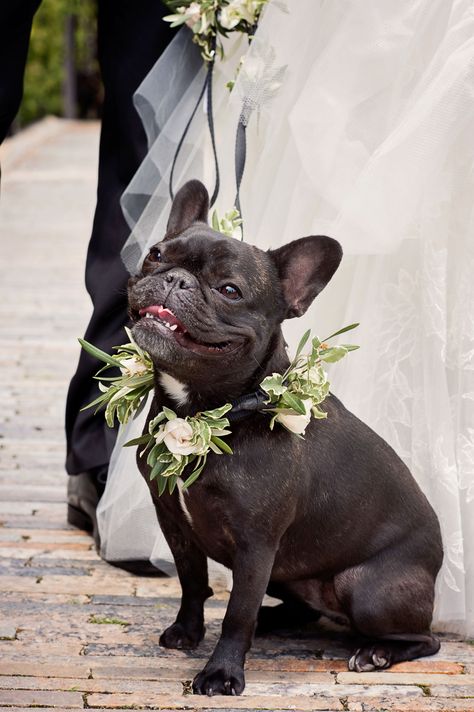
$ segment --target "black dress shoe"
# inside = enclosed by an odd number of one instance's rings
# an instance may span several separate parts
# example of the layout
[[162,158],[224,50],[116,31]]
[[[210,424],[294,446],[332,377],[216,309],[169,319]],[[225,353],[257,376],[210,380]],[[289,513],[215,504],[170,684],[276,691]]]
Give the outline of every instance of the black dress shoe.
[[[100,555],[100,537],[98,529],[96,512],[97,506],[105,488],[107,470],[103,468],[93,470],[69,476],[67,491],[67,522],[73,526],[90,533],[94,540],[97,551]],[[120,561],[107,561],[111,565],[125,570],[138,576],[149,577],[167,577],[166,573],[152,565],[149,560],[124,560]]]
[[100,550],[100,539],[98,529],[96,513],[97,506],[105,488],[106,471],[102,470],[93,470],[69,476],[68,480],[67,495],[68,508],[67,511],[67,519],[68,523],[78,528],[91,533],[98,551]]

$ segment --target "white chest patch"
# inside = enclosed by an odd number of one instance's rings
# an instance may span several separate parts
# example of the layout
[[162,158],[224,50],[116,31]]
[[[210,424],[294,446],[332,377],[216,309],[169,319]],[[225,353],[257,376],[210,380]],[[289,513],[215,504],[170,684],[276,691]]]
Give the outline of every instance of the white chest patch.
[[183,491],[183,482],[180,477],[177,481],[178,492],[179,496],[180,504],[187,521],[192,528],[192,517],[187,507],[185,500],[186,496],[188,496],[188,490]]
[[160,382],[167,395],[175,401],[179,405],[183,405],[188,399],[189,392],[187,386],[168,374],[166,373],[160,373]]

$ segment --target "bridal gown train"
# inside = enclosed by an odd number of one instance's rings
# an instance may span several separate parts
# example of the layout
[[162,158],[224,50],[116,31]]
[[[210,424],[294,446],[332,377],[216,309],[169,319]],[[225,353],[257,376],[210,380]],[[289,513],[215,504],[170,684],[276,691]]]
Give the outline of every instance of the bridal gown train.
[[[341,241],[345,255],[341,268],[305,317],[286,323],[285,332],[291,351],[306,327],[322,337],[349,322],[362,323],[351,339],[362,347],[345,361],[330,368],[331,388],[349,408],[385,438],[406,462],[440,518],[446,557],[437,584],[435,628],[474,635],[474,160],[474,9],[472,0],[350,0],[345,2],[318,0],[270,0],[250,48],[244,38],[227,41],[225,60],[217,63],[214,74],[214,114],[221,179],[217,208],[220,216],[235,204],[234,143],[240,115],[247,125],[247,163],[240,193],[246,240],[266,250],[307,234],[327,234]],[[169,173],[176,147],[206,77],[197,49],[184,28],[137,91],[136,102],[148,134],[150,153],[123,198],[123,208],[133,232],[122,257],[133,273],[147,246],[162,238],[170,206]],[[134,451],[120,448],[142,425],[137,421],[123,430],[115,448],[107,488],[98,510],[103,556],[108,559],[147,558],[172,571],[170,552],[158,527],[149,494],[137,470]],[[201,178],[212,192],[215,176],[204,101],[198,108],[175,166],[174,185],[178,187],[191,177]],[[234,77],[242,55],[246,55],[231,94],[224,84]],[[211,576],[223,573],[216,565]]]

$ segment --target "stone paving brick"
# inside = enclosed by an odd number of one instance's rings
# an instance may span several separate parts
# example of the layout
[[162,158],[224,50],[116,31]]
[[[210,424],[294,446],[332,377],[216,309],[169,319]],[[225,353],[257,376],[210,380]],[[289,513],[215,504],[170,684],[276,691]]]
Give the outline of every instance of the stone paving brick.
[[[46,661],[53,659],[65,661],[66,656],[79,656],[83,648],[83,644],[79,641],[72,638],[68,640],[62,640],[60,645],[51,644],[43,641],[36,644],[29,642],[24,643],[20,640],[12,641],[0,641],[0,661],[13,660],[27,660],[31,658]],[[17,634],[21,636],[21,631]]]
[[[246,662],[246,675],[248,680],[267,679],[266,674],[276,678],[283,674],[291,673],[292,677],[300,679],[300,677],[324,672],[335,672],[342,663],[338,661],[303,661],[298,659],[274,658],[270,660],[254,659]],[[154,659],[152,666],[148,658],[145,665],[135,663],[142,658],[127,658],[125,664],[127,676],[137,679],[157,680],[161,678],[169,666],[169,660]],[[124,665],[117,665],[117,658],[113,658],[108,664],[98,663],[96,658],[87,656],[91,666],[93,678],[109,678],[124,677]],[[200,658],[196,656],[191,663],[186,661],[181,662],[176,671],[176,675],[192,677],[208,660],[204,657]],[[343,664],[345,670],[347,665]]]
[[0,541],[7,540],[12,540],[20,541],[23,537],[33,542],[54,543],[67,543],[71,542],[91,544],[91,540],[90,536],[77,530],[65,530],[61,532],[49,532],[42,529],[19,529],[17,530],[0,530]]
[[421,698],[406,700],[402,700],[396,697],[386,697],[370,700],[356,700],[352,697],[344,707],[349,712],[473,712],[474,708],[472,700],[438,699],[434,699],[428,696]]
[[455,661],[459,663],[474,664],[474,645],[463,642],[442,642],[440,652],[431,658],[435,660],[439,659]]
[[32,486],[28,486],[22,481],[22,487],[5,485],[0,484],[0,500],[14,502],[28,501],[47,502],[66,502],[66,496],[65,487],[58,486],[54,487],[45,485]]
[[[345,672],[337,674],[337,682],[343,684],[357,684],[374,685],[390,683],[390,684],[396,684],[429,685],[441,684],[446,681],[445,675],[434,673],[391,673],[385,672],[371,672],[365,673]],[[449,677],[449,684],[453,686],[458,685],[470,686],[474,688],[474,676],[463,674],[451,674]]]
[[0,659],[0,676],[32,676],[40,678],[49,677],[53,678],[57,677],[62,678],[88,678],[90,674],[90,669],[86,662],[83,662],[79,656],[69,663],[65,663],[58,660],[54,662],[45,662],[41,660],[32,661],[30,657],[22,656],[20,660],[10,660]]
[[13,706],[22,706],[35,707],[45,705],[50,708],[61,708],[68,707],[74,709],[84,709],[84,703],[82,695],[77,692],[29,691],[31,690],[0,690],[0,705]]
[[17,633],[17,627],[6,623],[0,623],[0,640],[15,640]]
[[60,544],[58,548],[48,551],[39,550],[37,554],[34,555],[34,561],[40,561],[57,560],[61,559],[65,561],[73,560],[80,560],[90,562],[94,564],[98,564],[97,555],[93,546],[91,545],[89,549],[63,549]]
[[113,580],[105,579],[94,576],[46,576],[40,580],[34,577],[30,579],[22,576],[5,576],[0,577],[0,591],[31,592],[37,591],[52,593],[91,594],[98,591],[105,593],[123,591],[126,595],[130,595],[134,589],[134,583],[132,579]]
[[[47,542],[43,542],[23,540],[21,548],[25,551],[29,551],[31,556],[33,554],[38,550],[45,551],[53,551],[58,550],[58,543],[53,541]],[[62,542],[60,546],[62,550],[90,550],[91,546],[91,541],[72,541]],[[16,550],[17,545],[16,542],[6,541],[1,544],[3,550]]]
[[[183,683],[190,681],[193,675],[191,669],[187,676],[181,668],[164,670],[162,676],[157,680],[122,679],[98,678],[86,678],[51,676],[42,677],[21,675],[17,676],[0,675],[0,689],[37,690],[52,690],[112,693],[144,693],[180,695],[183,690]],[[317,691],[328,688],[334,689],[334,694],[338,696],[333,676],[322,674],[303,674],[292,676],[291,683],[287,676],[270,674],[265,676],[255,673],[247,673],[246,678],[248,691],[252,694],[267,695],[281,694],[284,689],[286,694],[297,695],[310,695]]]
[[474,712],[474,684],[472,676],[468,676],[472,679],[466,684],[459,683],[452,685],[449,677],[445,682],[445,684],[436,684],[430,685],[430,691],[432,696],[439,697],[461,697],[472,698],[473,712]]
[[[210,698],[205,696],[187,696],[179,698],[163,695],[137,695],[115,694],[110,695],[92,694],[86,696],[88,707],[93,708],[103,708],[108,709],[123,706],[133,706],[139,709],[145,708],[158,709],[166,708],[175,709],[198,709],[202,710],[229,709],[230,698],[223,696],[218,696]],[[331,700],[325,699],[298,697],[278,699],[278,709],[289,710],[315,711],[320,710],[344,710],[343,704],[337,699]],[[239,710],[275,710],[275,697],[245,696],[231,698],[232,709]]]
[[396,664],[384,672],[388,674],[399,673],[442,673],[450,675],[453,674],[461,674],[467,671],[461,663],[443,660],[421,659],[408,662]]
[[86,595],[56,594],[43,593],[39,591],[35,591],[34,593],[28,592],[28,594],[19,594],[11,592],[2,592],[0,599],[0,610],[7,611],[9,608],[14,610],[15,606],[19,607],[23,613],[24,610],[28,615],[33,610],[39,610],[44,612],[46,606],[55,606],[59,608],[72,605],[76,606],[80,604],[89,605],[90,597]]

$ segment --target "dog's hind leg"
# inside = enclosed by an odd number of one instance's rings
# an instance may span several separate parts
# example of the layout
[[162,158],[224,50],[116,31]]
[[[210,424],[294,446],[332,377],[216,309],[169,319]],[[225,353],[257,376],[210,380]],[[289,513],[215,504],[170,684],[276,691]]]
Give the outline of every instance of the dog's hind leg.
[[336,593],[347,613],[355,630],[367,638],[367,643],[358,648],[350,659],[348,669],[363,672],[387,668],[395,663],[435,654],[440,648],[439,642],[430,632],[433,608],[435,576],[421,564],[405,563],[403,557],[380,556],[342,573],[335,577]]
[[357,649],[348,662],[349,671],[366,672],[384,669],[398,662],[407,661],[437,653],[440,647],[439,640],[430,634],[420,635],[418,639],[410,640],[410,634],[401,634],[400,639],[386,638],[365,645]]

